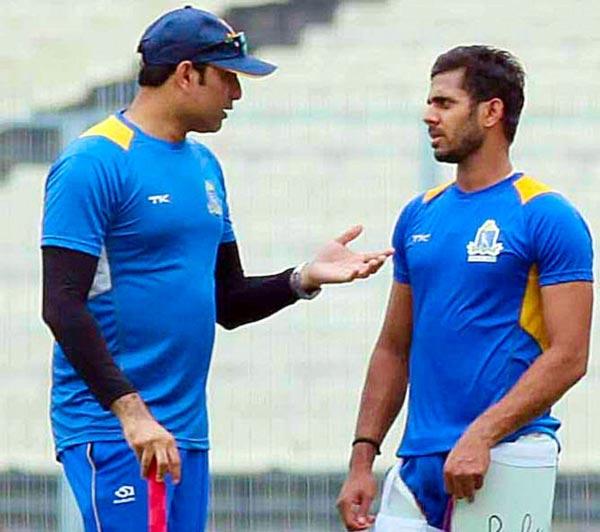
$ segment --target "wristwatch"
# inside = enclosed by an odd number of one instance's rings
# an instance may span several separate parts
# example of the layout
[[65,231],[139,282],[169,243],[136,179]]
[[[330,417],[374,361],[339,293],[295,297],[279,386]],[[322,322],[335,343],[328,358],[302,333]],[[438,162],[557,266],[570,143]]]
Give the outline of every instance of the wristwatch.
[[317,288],[309,292],[303,289],[301,283],[301,273],[304,268],[308,265],[308,261],[296,266],[292,272],[290,278],[290,286],[294,292],[300,299],[304,299],[309,300],[313,299],[321,292],[321,288]]

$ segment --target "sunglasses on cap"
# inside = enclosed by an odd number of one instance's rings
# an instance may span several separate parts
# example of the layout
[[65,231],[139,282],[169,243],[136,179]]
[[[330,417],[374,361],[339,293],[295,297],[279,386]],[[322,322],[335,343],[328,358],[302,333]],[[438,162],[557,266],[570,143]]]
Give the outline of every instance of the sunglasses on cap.
[[219,59],[229,59],[248,55],[248,43],[244,32],[240,32],[228,35],[224,40],[207,46],[197,51],[197,53],[204,53],[208,52],[219,53]]

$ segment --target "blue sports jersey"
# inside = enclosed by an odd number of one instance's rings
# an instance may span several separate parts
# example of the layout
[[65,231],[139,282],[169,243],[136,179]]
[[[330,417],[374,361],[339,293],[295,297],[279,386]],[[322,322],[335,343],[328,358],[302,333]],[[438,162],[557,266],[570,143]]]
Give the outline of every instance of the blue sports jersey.
[[[452,447],[473,420],[504,396],[547,346],[539,287],[573,281],[592,281],[592,248],[589,230],[578,212],[561,196],[531,177],[515,174],[489,188],[469,193],[462,192],[455,183],[435,188],[411,201],[402,212],[394,232],[394,277],[397,282],[410,285],[413,299],[413,324],[409,368],[410,378],[407,425],[398,456],[416,456],[447,451]],[[561,423],[547,412],[522,428],[507,440],[532,432],[555,433]]]
[[[215,332],[215,287],[214,274],[218,245],[234,240],[223,177],[218,161],[206,147],[189,139],[179,142],[169,142],[148,136],[126,119],[121,112],[93,127],[72,143],[52,166],[46,184],[42,245],[68,248],[100,257],[87,305],[98,324],[115,361],[139,392],[157,420],[176,436],[180,448],[208,449],[208,430],[205,389]],[[111,412],[103,410],[66,358],[60,346],[54,345],[51,403],[51,418],[57,451],[79,443],[123,439],[119,422]]]

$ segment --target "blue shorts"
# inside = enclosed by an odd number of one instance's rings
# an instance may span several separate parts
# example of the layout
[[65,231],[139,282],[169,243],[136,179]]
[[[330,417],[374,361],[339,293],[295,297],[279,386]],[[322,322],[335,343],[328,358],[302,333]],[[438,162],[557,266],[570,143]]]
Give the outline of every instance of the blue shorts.
[[[124,442],[99,442],[77,445],[64,450],[59,457],[82,514],[85,532],[123,532],[125,522],[127,532],[148,532],[148,494],[147,481],[140,476],[140,465],[132,450]],[[167,478],[166,483],[168,532],[204,532],[209,498],[208,451],[179,450],[182,466],[181,482],[176,486]]]
[[429,525],[442,530],[448,517],[450,500],[449,494],[445,491],[443,470],[448,453],[436,454],[403,458],[400,470],[400,476],[413,495]]

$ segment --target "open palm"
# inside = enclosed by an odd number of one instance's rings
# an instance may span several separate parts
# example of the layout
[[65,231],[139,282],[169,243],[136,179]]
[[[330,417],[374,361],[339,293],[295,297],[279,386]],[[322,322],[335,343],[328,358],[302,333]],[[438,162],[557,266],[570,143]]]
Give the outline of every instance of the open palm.
[[362,232],[363,227],[359,225],[351,228],[335,239],[329,242],[320,249],[312,262],[307,266],[303,275],[306,286],[315,287],[324,284],[333,284],[350,282],[358,278],[365,278],[378,271],[388,257],[393,253],[393,249],[365,253],[355,252],[348,248],[347,244],[357,238]]

